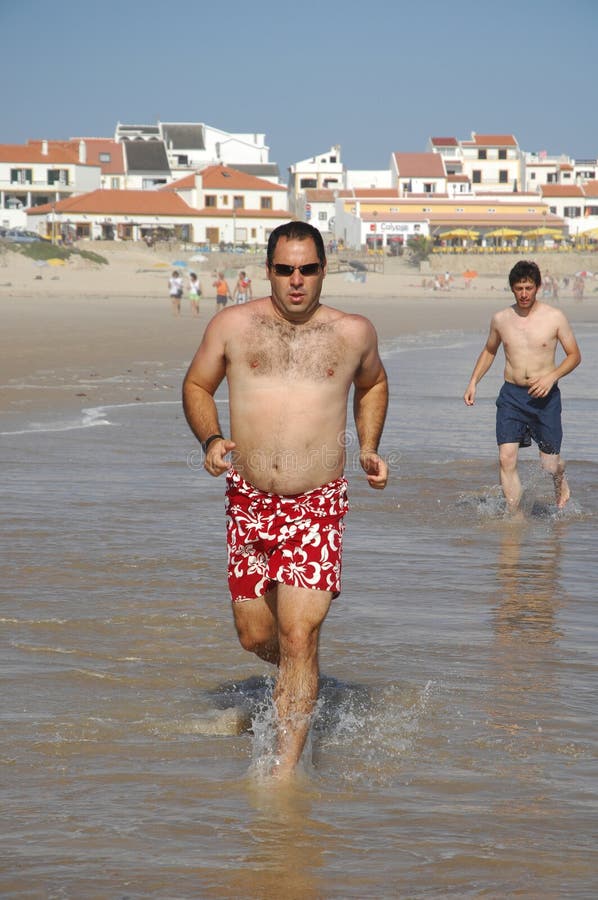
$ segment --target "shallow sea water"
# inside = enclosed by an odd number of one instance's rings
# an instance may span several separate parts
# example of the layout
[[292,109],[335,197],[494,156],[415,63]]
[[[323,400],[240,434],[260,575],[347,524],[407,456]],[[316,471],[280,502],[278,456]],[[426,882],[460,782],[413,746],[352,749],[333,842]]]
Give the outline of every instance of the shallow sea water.
[[587,324],[576,329],[585,362],[563,381],[565,453],[573,496],[566,512],[558,512],[533,450],[521,451],[526,521],[510,524],[502,515],[494,438],[494,399],[502,379],[498,360],[480,386],[476,407],[468,410],[460,399],[485,335],[434,331],[382,343],[393,394],[383,448],[391,463],[392,480],[383,494],[367,489],[348,447],[351,510],[346,534],[342,592],[324,625],[321,646],[322,692],[302,767],[293,785],[275,785],[263,775],[271,744],[271,671],[236,643],[226,588],[222,481],[207,476],[173,390],[154,402],[133,403],[63,414],[1,417],[3,559],[1,574],[3,670],[0,706],[2,839],[0,896],[39,898],[191,898],[595,897],[598,876],[598,731],[597,727],[596,520],[598,509],[598,329]]

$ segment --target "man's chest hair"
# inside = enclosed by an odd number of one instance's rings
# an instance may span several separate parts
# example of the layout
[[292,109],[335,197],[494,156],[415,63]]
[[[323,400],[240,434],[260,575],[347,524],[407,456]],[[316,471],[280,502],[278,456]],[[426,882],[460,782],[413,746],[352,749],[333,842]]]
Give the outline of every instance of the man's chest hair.
[[266,375],[318,380],[332,378],[346,361],[348,349],[347,344],[334,322],[320,321],[296,325],[267,316],[255,315],[240,340],[237,352],[242,363],[255,376]]

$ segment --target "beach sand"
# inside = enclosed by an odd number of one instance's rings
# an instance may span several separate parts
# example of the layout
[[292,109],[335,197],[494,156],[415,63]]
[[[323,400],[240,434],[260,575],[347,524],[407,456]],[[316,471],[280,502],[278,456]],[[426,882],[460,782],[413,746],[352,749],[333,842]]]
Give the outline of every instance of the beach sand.
[[[215,271],[224,269],[232,290],[237,272],[244,267],[252,280],[254,297],[267,295],[269,286],[264,274],[263,257],[213,254],[202,261],[192,261],[193,251],[178,246],[150,249],[142,245],[103,243],[88,246],[109,260],[107,265],[97,265],[76,256],[59,266],[38,263],[10,249],[0,254],[0,309],[2,317],[3,351],[0,361],[0,405],[6,411],[30,410],[148,399],[129,392],[125,376],[131,367],[145,367],[149,392],[179,390],[167,373],[189,363],[215,310],[213,279]],[[517,256],[481,261],[472,257],[432,259],[430,264],[443,272],[450,267],[453,278],[450,291],[433,291],[430,272],[421,273],[398,258],[384,260],[384,273],[368,273],[366,283],[353,281],[347,273],[329,273],[324,284],[323,302],[370,317],[382,340],[406,333],[460,329],[480,332],[480,347],[493,311],[511,302],[506,277]],[[197,271],[203,290],[199,318],[192,318],[188,301],[184,297],[181,318],[172,317],[166,284],[174,261],[188,261],[182,272]],[[560,303],[572,322],[596,321],[598,313],[598,279],[589,278],[584,302],[574,302],[570,288],[561,292]],[[587,258],[569,253],[566,260],[549,258],[546,253],[539,261],[543,269],[570,271],[591,266]],[[460,273],[475,265],[481,272],[468,288]]]

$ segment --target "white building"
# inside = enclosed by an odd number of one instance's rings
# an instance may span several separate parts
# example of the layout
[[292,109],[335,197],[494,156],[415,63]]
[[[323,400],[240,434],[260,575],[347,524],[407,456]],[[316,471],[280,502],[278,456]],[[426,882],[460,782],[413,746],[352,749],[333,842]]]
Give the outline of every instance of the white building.
[[100,186],[101,170],[99,166],[87,162],[84,144],[66,146],[43,140],[23,145],[0,145],[0,226],[11,228],[26,226],[26,209],[38,205],[56,203],[75,194],[89,191]]
[[141,170],[168,173],[166,183],[191,171],[214,164],[230,165],[242,171],[279,183],[279,167],[269,161],[269,148],[262,133],[230,133],[203,123],[172,123],[158,122],[154,125],[116,124],[115,140],[126,144],[127,155],[132,155],[130,164]]
[[344,186],[344,169],[341,158],[341,150],[340,145],[334,145],[327,151],[296,163],[289,167],[289,181],[288,186],[290,211],[296,216],[299,210],[305,209],[305,192],[312,189],[321,190],[341,190]]

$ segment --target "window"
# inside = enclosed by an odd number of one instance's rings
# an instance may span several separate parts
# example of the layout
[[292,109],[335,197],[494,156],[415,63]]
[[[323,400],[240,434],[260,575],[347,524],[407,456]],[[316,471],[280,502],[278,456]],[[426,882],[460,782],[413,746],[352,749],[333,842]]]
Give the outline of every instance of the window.
[[331,156],[330,159],[330,163],[336,163],[337,161],[337,160],[336,156]]
[[536,172],[531,172],[530,175],[530,180],[535,180],[536,178]]
[[260,199],[260,208],[263,210],[272,210],[272,198],[267,196],[262,196]]
[[12,184],[26,184],[24,183],[32,184],[32,169],[10,169],[10,180]]
[[506,160],[507,158],[507,150],[505,149],[499,149],[498,152],[498,159],[501,160]]
[[215,208],[217,205],[217,200],[216,195],[205,195],[205,205],[206,207]]
[[433,183],[424,183],[423,187],[424,191],[424,193],[434,193],[435,191],[435,184]]
[[327,221],[327,213],[324,211],[322,211],[318,213],[318,220],[321,221]]
[[244,197],[241,195],[233,196],[233,209],[244,209]]
[[473,170],[472,173],[472,182],[475,184],[480,184],[482,181],[482,174],[481,170]]
[[119,178],[117,177],[112,177],[111,180],[111,189],[116,190],[120,189]]
[[47,180],[49,185],[59,184],[64,185],[68,185],[69,181],[69,175],[68,170],[62,169],[49,169],[47,173]]
[[300,189],[313,188],[317,188],[317,179],[311,178],[302,178],[300,181]]
[[482,160],[486,160],[487,158],[487,150],[485,149],[479,149],[478,152],[478,159]]
[[586,206],[585,211],[585,215],[588,216],[598,216],[598,206]]
[[507,184],[508,182],[508,170],[499,170],[499,179],[498,179],[500,184]]
[[257,239],[257,229],[253,228],[250,230],[251,238],[253,239]]
[[221,206],[228,206],[229,204],[229,196],[227,195],[222,195],[221,198]]
[[189,164],[188,155],[183,154],[176,156],[177,162],[177,164],[181,166],[188,166]]
[[571,206],[572,207],[564,207],[563,213],[565,217],[570,218],[575,218],[581,216],[581,208],[576,206],[575,207]]
[[103,163],[107,163],[111,162],[111,154],[108,152],[103,152],[99,153],[99,161]]

